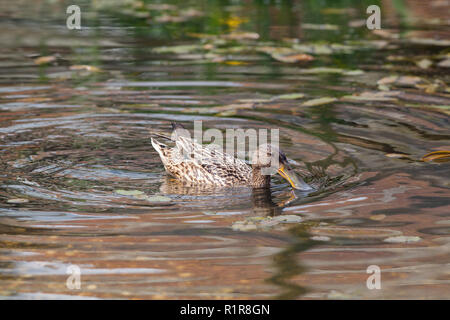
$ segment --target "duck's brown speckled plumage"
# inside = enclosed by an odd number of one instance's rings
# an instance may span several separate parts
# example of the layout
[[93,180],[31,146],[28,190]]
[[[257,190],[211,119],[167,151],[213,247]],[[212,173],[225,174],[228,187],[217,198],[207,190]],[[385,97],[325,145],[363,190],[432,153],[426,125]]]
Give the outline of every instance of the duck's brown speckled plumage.
[[208,147],[205,147],[189,137],[189,133],[181,125],[173,124],[174,131],[171,138],[158,134],[158,135],[175,142],[175,146],[172,148],[152,138],[151,141],[154,148],[158,152],[163,163],[166,171],[173,176],[191,185],[207,185],[223,187],[240,186],[248,186],[256,188],[266,188],[270,186],[270,175],[260,173],[264,167],[268,167],[268,161],[273,154],[280,158],[280,166],[278,172],[286,179],[290,182],[293,187],[304,190],[312,189],[302,180],[297,178],[294,173],[289,167],[286,156],[276,148],[269,145],[260,146],[253,156],[253,162],[252,166],[248,165],[245,161],[235,158],[230,155]]
[[[159,154],[167,172],[177,178],[191,184],[203,184],[219,186],[253,185],[253,172],[252,167],[242,160],[234,158],[227,154],[206,148],[187,137],[181,136],[177,136],[175,147],[171,148],[166,145],[159,142],[152,137],[152,145]],[[186,157],[182,155],[184,154],[193,156]]]

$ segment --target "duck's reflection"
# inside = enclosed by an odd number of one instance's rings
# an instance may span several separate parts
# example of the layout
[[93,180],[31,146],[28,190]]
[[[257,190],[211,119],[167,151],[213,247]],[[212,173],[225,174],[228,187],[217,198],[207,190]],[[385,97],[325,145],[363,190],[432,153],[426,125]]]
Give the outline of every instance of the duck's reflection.
[[[281,215],[284,207],[291,203],[304,197],[306,195],[297,193],[292,190],[287,191],[264,188],[230,188],[224,189],[201,185],[188,185],[176,179],[169,177],[165,177],[159,191],[166,194],[185,196],[189,199],[204,200],[204,204],[212,209],[215,208],[226,208],[235,207],[242,208],[250,206],[254,215],[258,217],[272,217]],[[306,230],[301,224],[295,224],[288,231],[292,237],[291,241],[285,248],[275,255],[273,260],[274,272],[266,281],[282,288],[282,293],[274,298],[287,299],[292,299],[302,295],[307,292],[306,288],[291,281],[292,278],[301,274],[305,271],[304,267],[298,262],[298,254],[310,248],[315,243],[310,240]]]
[[251,196],[253,206],[253,210],[256,216],[276,216],[281,214],[282,208],[277,204],[273,201],[271,189],[267,188],[261,188],[259,189],[253,189]]
[[261,216],[275,216],[280,215],[284,206],[297,198],[296,192],[291,191],[287,199],[281,200],[276,203],[274,201],[271,189],[267,188],[251,188],[247,187],[233,188],[225,188],[201,185],[189,185],[166,175],[160,187],[160,192],[164,194],[174,194],[187,197],[194,200],[205,199],[205,205],[210,205],[216,207],[229,207],[232,205],[239,207],[248,207],[250,203],[254,215]]

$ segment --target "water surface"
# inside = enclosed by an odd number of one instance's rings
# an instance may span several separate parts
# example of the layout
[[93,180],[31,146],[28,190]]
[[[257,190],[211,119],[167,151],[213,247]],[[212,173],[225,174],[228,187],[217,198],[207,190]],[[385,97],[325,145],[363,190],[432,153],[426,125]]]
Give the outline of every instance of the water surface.
[[[4,299],[130,298],[149,299],[270,299],[448,298],[449,289],[450,203],[448,163],[420,162],[421,157],[430,151],[450,149],[448,51],[449,44],[448,5],[441,1],[375,1],[382,7],[383,29],[377,33],[365,29],[366,7],[374,1],[282,1],[266,5],[260,2],[172,1],[168,4],[146,2],[80,1],[83,30],[68,30],[65,25],[67,1],[15,2],[1,1],[0,100],[0,295]],[[192,130],[194,120],[202,120],[204,128],[280,129],[280,145],[299,173],[320,175],[321,190],[308,194],[293,192],[286,182],[274,176],[269,193],[243,188],[226,190],[205,190],[183,186],[167,177],[157,154],[150,144],[150,131],[169,132],[171,121],[178,121]],[[382,290],[369,290],[366,284],[370,264],[382,269]],[[66,286],[67,270],[73,264],[81,269],[81,290],[71,290]],[[308,54],[315,60],[290,63],[282,60],[297,54]]]

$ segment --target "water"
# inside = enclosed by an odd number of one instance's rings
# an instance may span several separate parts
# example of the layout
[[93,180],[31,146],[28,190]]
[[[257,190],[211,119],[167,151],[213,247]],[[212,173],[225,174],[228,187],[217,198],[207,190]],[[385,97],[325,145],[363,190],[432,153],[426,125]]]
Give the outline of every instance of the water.
[[[137,3],[121,8],[116,2],[81,2],[83,30],[71,30],[65,28],[65,3],[27,1],[26,10],[21,4],[2,1],[0,66],[0,295],[2,299],[93,298],[195,299],[338,298],[448,298],[449,286],[449,163],[420,162],[420,158],[429,151],[450,149],[448,68],[438,65],[448,57],[449,25],[442,4],[427,5],[418,1],[403,1],[404,7],[392,8],[383,2],[383,32],[373,33],[360,26],[368,4],[353,2],[282,1],[278,4],[211,2],[170,2],[175,7]],[[271,191],[257,191],[246,188],[211,190],[186,187],[167,177],[159,158],[149,141],[150,130],[168,133],[174,119],[192,130],[194,120],[203,120],[203,129],[252,128],[280,129],[281,148],[295,163],[296,171],[315,176],[323,188],[310,194],[294,193],[286,182],[274,176]],[[311,54],[316,60],[294,63],[280,62],[274,52],[285,54],[284,47]],[[369,265],[378,265],[382,272],[382,290],[369,290],[366,285]],[[81,290],[71,290],[66,285],[68,266],[75,265],[81,269]],[[423,59],[433,62],[427,69],[416,64]],[[336,98],[326,101],[303,102],[326,97]],[[392,74],[407,78],[386,80]],[[303,93],[291,98],[282,95]]]

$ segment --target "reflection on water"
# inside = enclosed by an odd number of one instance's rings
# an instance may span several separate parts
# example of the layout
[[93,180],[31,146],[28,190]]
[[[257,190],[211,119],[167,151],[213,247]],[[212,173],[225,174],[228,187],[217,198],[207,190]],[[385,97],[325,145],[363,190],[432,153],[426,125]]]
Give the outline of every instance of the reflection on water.
[[[83,31],[69,31],[65,27],[65,2],[30,2],[25,11],[18,3],[0,2],[0,7],[7,17],[1,20],[0,79],[0,297],[13,299],[142,298],[146,299],[269,298],[295,299],[300,298],[444,298],[448,297],[449,207],[448,163],[423,163],[418,160],[429,151],[450,149],[448,77],[448,35],[442,2],[404,1],[404,7],[396,8],[382,0],[383,30],[370,33],[364,26],[366,2],[326,2],[306,1],[287,1],[266,5],[255,2],[171,2],[165,5],[137,1],[133,4],[111,1],[81,2]],[[249,188],[216,189],[186,186],[167,176],[159,158],[150,143],[150,131],[169,132],[171,121],[179,121],[191,130],[194,120],[203,120],[203,129],[251,128],[280,129],[280,144],[296,171],[317,189],[307,194],[292,190],[284,180],[273,176],[271,190],[253,190]],[[375,264],[382,269],[382,290],[367,290],[367,266]],[[81,290],[66,288],[67,268],[73,264],[81,268]],[[315,59],[290,63],[288,59],[306,59],[298,54],[309,54]]]

